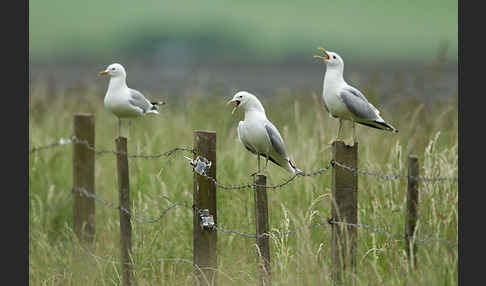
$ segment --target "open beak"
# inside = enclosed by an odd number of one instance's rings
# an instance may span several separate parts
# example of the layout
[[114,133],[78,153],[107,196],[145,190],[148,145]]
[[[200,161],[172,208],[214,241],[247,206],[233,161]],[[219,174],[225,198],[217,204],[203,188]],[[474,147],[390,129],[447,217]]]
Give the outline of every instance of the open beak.
[[234,113],[238,107],[240,105],[241,101],[233,99],[231,99],[231,100],[227,102],[227,105],[233,102],[235,102],[234,109],[233,107],[232,114],[234,114]]
[[325,61],[329,60],[330,58],[325,49],[321,47],[319,47],[318,50],[322,51],[324,53],[325,57],[319,56],[318,55],[314,55],[314,59],[315,58]]
[[106,75],[109,73],[106,71],[102,71],[98,73],[100,76],[102,75]]

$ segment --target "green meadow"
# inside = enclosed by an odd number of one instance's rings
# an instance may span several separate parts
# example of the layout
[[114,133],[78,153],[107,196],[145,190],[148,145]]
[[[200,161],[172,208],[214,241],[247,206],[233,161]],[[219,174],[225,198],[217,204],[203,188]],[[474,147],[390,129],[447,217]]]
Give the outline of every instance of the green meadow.
[[[72,145],[68,144],[29,154],[29,285],[121,285],[119,218],[118,210],[96,202],[96,233],[93,244],[86,249],[73,232],[72,199],[69,195],[72,185]],[[458,238],[458,181],[441,181],[420,183],[418,228],[416,234],[419,239],[434,238],[418,244],[418,269],[411,270],[402,239],[389,239],[381,233],[358,228],[358,241],[356,285],[458,285],[458,248],[438,239],[456,243]],[[455,177],[458,173],[458,111],[457,95],[429,101],[410,95],[384,101],[380,96],[370,97],[385,119],[401,131],[395,134],[361,126],[356,127],[359,143],[358,168],[384,174],[407,174],[407,155],[418,155],[421,177]],[[310,224],[326,221],[331,215],[331,171],[318,176],[298,178],[282,188],[268,191],[270,228],[273,235],[270,244],[273,285],[330,285],[330,226],[306,228]],[[231,107],[225,103],[233,95],[187,89],[186,96],[168,98],[159,115],[134,120],[129,128],[128,153],[157,154],[179,146],[192,147],[194,129],[217,131],[217,178],[219,183],[227,185],[251,182],[250,174],[256,171],[258,161],[238,142],[236,127],[244,115],[241,111],[231,114]],[[170,209],[160,221],[150,223],[134,219],[132,239],[134,279],[137,285],[191,285],[195,271],[192,262],[192,209],[181,206]],[[290,155],[298,167],[308,172],[324,167],[332,158],[330,142],[336,137],[338,124],[324,110],[320,93],[292,93],[282,91],[271,97],[260,97],[268,117],[280,131]],[[42,86],[31,85],[29,100],[29,148],[46,145],[72,136],[72,117],[78,113],[90,113],[95,115],[96,149],[114,150],[117,133],[117,120],[103,106],[103,95],[87,89],[81,97],[68,94],[47,95],[41,92]],[[129,158],[131,208],[135,215],[155,219],[174,202],[193,202],[193,171],[183,156],[192,156],[188,153],[179,152],[157,159]],[[404,234],[407,179],[385,180],[370,176],[358,175],[358,222],[395,234]],[[218,233],[218,285],[253,285],[257,284],[255,239],[243,237],[236,234]],[[253,190],[229,190],[217,189],[218,223],[220,227],[255,234]],[[118,205],[116,158],[113,154],[98,154],[96,158],[95,172],[96,194],[105,201]],[[269,163],[267,183],[272,186],[286,180],[290,175],[277,166]],[[344,137],[351,137],[350,126],[344,125]],[[294,234],[280,237],[278,233],[296,229]]]
[[[358,169],[379,174],[407,174],[408,155],[418,155],[421,177],[458,177],[458,97],[453,68],[458,62],[458,1],[356,1],[205,1],[46,1],[29,1],[29,56],[31,75],[29,95],[29,149],[56,143],[73,135],[73,115],[88,112],[95,116],[95,148],[114,151],[118,130],[117,119],[103,107],[104,85],[95,80],[99,67],[112,62],[121,62],[133,71],[128,82],[152,99],[167,101],[158,115],[134,119],[128,129],[128,153],[133,154],[159,154],[176,147],[192,147],[194,130],[216,131],[217,137],[217,181],[225,186],[252,183],[250,175],[257,170],[257,159],[238,142],[236,127],[244,115],[241,110],[234,113],[226,103],[233,95],[222,91],[246,83],[244,89],[250,91],[267,78],[266,69],[281,81],[271,93],[258,96],[265,108],[267,116],[280,131],[290,156],[298,168],[310,172],[323,168],[333,158],[330,142],[336,138],[338,123],[324,109],[320,90],[312,92],[321,82],[304,90],[292,89],[290,83],[305,78],[306,64],[317,65],[312,57],[319,45],[343,55],[348,64],[344,74],[381,112],[382,117],[400,131],[392,133],[358,125]],[[95,194],[106,203],[96,202],[94,242],[88,246],[79,241],[73,230],[72,165],[72,143],[29,153],[29,285],[122,285],[116,156],[109,153],[95,155]],[[193,171],[184,156],[192,157],[191,153],[180,151],[160,158],[129,158],[131,209],[135,216],[150,220],[166,214],[154,223],[132,218],[132,257],[135,285],[193,285],[197,269],[192,265],[193,242],[192,208],[181,205],[172,208],[173,203],[193,203]],[[419,183],[419,217],[416,233],[418,240],[417,269],[412,269],[406,254],[404,240],[360,227],[358,237],[356,285],[458,285],[458,184],[457,179]],[[299,177],[281,188],[268,191],[272,285],[331,285],[331,226],[307,227],[331,218],[331,174],[330,170],[317,176]],[[392,234],[403,234],[405,230],[407,180],[358,175],[358,223]],[[256,285],[258,281],[255,239],[221,231],[218,235],[218,285]],[[254,197],[252,189],[234,190],[217,189],[218,227],[250,234],[255,234]],[[224,74],[207,80],[221,83],[221,88],[204,88],[191,78],[191,71],[228,71],[227,78],[241,77],[241,82],[225,82]],[[162,85],[158,77],[181,80],[176,92],[146,90],[142,81],[144,72],[165,71],[154,75],[154,86]],[[277,185],[292,175],[269,162],[266,184]],[[344,124],[343,136],[349,140],[352,135],[351,124]]]
[[441,1],[437,0],[415,1],[325,1],[311,0],[297,3],[289,0],[279,1],[225,1],[221,0],[203,1],[144,1],[140,3],[132,1],[68,1],[48,0],[29,2],[29,53],[31,62],[55,62],[67,58],[75,58],[83,62],[122,58],[132,59],[151,54],[155,54],[161,49],[171,49],[173,55],[183,62],[188,59],[177,55],[193,53],[197,60],[217,62],[233,61],[256,62],[269,61],[282,61],[295,55],[308,57],[315,52],[315,47],[323,46],[347,56],[347,60],[368,62],[373,61],[386,62],[392,60],[413,61],[420,62],[434,57],[441,43],[446,42],[449,46],[447,58],[454,62],[458,60],[458,1]]

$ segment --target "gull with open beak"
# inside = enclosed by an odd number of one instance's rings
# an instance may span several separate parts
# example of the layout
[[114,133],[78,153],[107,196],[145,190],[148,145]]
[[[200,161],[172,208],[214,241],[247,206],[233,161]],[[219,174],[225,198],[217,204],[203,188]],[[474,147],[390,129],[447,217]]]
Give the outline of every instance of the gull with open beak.
[[324,56],[316,55],[313,57],[323,61],[327,65],[327,69],[325,73],[323,84],[323,94],[324,106],[331,117],[339,119],[339,127],[336,139],[338,139],[341,131],[342,124],[342,120],[348,120],[353,122],[353,143],[357,142],[355,130],[355,123],[357,123],[378,129],[394,132],[399,132],[393,126],[383,120],[379,112],[365,97],[359,90],[347,84],[343,77],[344,62],[338,54],[333,52],[327,51],[323,48],[317,48],[323,52]]
[[159,106],[165,103],[161,101],[157,102],[152,102],[146,99],[142,93],[134,89],[129,88],[126,83],[126,72],[124,68],[121,64],[115,63],[110,65],[103,71],[99,72],[99,75],[109,75],[110,77],[108,88],[104,100],[104,106],[116,116],[118,117],[118,121],[119,137],[121,130],[121,120],[126,118],[129,119],[143,116],[147,114],[158,114]]
[[260,174],[260,155],[266,156],[265,171],[269,160],[286,170],[294,174],[298,173],[302,171],[295,167],[287,153],[284,142],[278,130],[267,118],[263,106],[254,94],[244,91],[239,91],[235,95],[227,104],[234,104],[232,114],[239,108],[243,109],[245,113],[244,121],[240,121],[237,128],[238,138],[242,145],[249,151],[257,156],[258,170]]

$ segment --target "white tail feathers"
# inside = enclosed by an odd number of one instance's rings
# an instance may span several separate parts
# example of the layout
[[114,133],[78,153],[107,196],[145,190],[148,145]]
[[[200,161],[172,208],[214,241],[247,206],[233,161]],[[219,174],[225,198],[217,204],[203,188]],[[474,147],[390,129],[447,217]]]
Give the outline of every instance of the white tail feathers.
[[160,113],[156,110],[150,110],[145,113],[147,114],[158,114]]

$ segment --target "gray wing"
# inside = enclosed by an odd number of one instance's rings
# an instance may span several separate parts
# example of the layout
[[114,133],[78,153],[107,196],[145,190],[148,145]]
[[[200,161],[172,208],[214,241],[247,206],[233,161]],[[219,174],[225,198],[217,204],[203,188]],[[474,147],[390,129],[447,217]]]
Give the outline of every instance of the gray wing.
[[281,155],[285,158],[288,158],[284,142],[279,132],[275,126],[269,121],[266,121],[268,122],[264,125],[273,147],[276,152]]
[[257,153],[251,144],[248,143],[242,135],[241,133],[242,133],[241,129],[243,128],[243,123],[241,120],[238,125],[237,131],[239,140],[243,145],[246,149],[252,153],[257,154]]
[[355,88],[349,86],[342,89],[340,93],[340,96],[347,107],[354,115],[360,118],[369,120],[373,120],[379,118],[379,111],[370,103],[368,101],[360,91]]
[[134,89],[129,89],[129,103],[143,110],[144,113],[152,109],[152,105],[143,95],[143,94],[138,91]]

